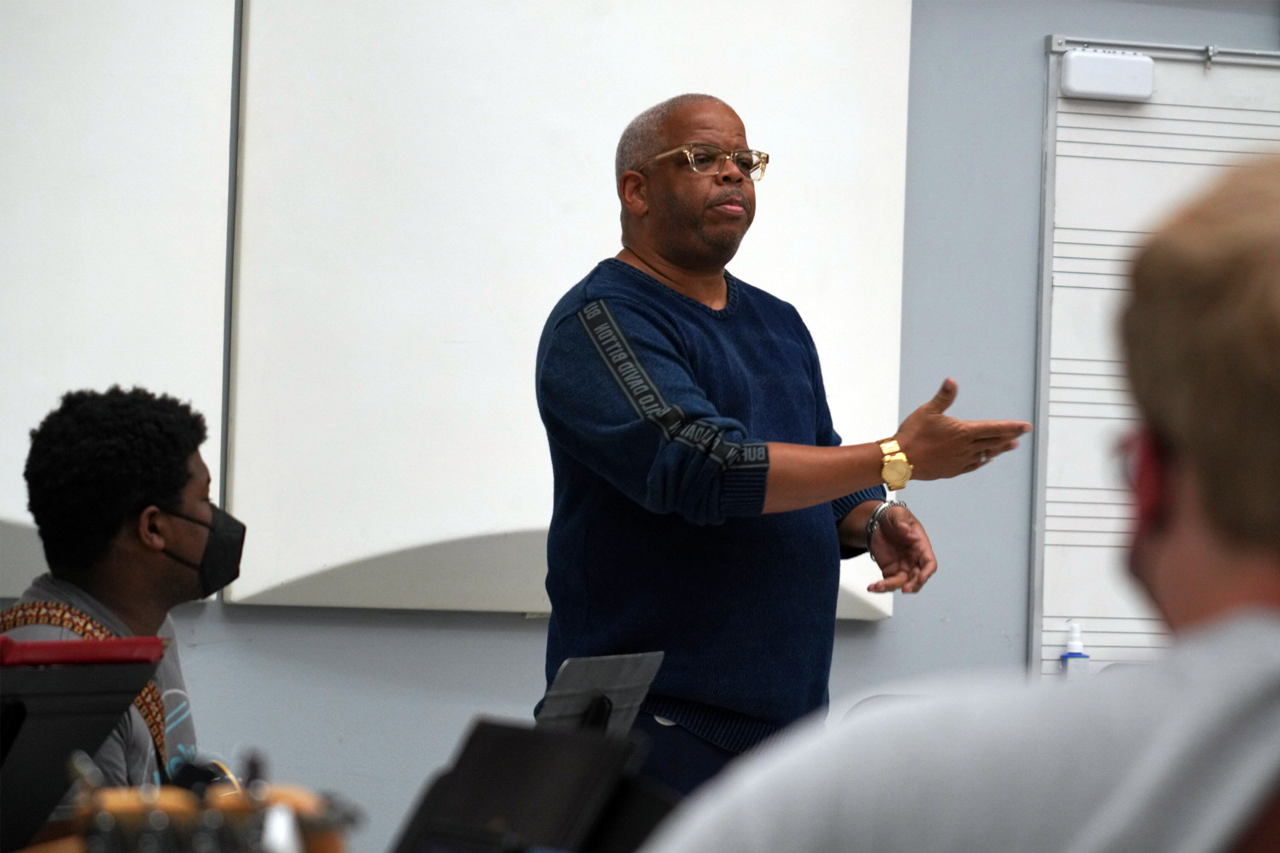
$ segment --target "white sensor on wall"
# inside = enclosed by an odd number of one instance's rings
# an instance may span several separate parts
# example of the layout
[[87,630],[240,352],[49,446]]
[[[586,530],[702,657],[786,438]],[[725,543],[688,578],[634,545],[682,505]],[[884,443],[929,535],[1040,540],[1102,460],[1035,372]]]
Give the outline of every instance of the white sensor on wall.
[[1063,97],[1131,101],[1144,101],[1150,99],[1154,91],[1154,63],[1151,57],[1140,53],[1087,49],[1071,49],[1064,53],[1061,65],[1060,92]]

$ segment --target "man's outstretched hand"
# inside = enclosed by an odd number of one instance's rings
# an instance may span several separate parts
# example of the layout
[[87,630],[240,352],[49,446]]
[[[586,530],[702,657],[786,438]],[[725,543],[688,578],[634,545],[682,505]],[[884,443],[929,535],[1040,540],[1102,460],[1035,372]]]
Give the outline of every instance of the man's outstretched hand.
[[929,539],[920,522],[905,505],[893,504],[883,513],[868,546],[883,575],[884,579],[868,586],[869,592],[888,592],[900,589],[904,593],[918,592],[937,569],[937,562]]
[[903,421],[894,437],[913,467],[912,480],[946,479],[975,470],[997,456],[1018,446],[1018,437],[1032,430],[1028,422],[1007,420],[963,421],[944,414],[957,397],[958,385],[948,377],[933,399],[918,408]]

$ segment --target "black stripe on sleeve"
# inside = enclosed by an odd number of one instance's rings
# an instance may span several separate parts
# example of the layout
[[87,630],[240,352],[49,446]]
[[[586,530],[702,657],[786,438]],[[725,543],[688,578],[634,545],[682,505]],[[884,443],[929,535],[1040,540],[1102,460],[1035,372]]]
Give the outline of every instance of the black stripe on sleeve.
[[603,362],[637,415],[654,423],[662,432],[665,438],[699,450],[722,467],[749,468],[768,467],[767,449],[764,444],[741,444],[726,440],[720,428],[705,420],[688,421],[680,406],[669,405],[641,363],[627,338],[604,300],[595,300],[582,308],[577,315]]
[[603,300],[596,300],[583,307],[577,315],[605,366],[617,383],[637,415],[654,420],[668,434],[683,416],[672,417],[671,409],[641,363],[608,307]]

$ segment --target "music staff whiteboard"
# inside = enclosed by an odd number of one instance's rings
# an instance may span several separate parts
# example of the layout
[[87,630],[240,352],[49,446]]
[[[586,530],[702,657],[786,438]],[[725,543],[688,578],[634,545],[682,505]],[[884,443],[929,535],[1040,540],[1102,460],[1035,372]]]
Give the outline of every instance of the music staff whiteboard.
[[[1054,36],[1049,39],[1049,90],[1047,98],[1045,224],[1043,246],[1041,339],[1037,423],[1040,436],[1037,462],[1035,553],[1029,659],[1042,674],[1056,673],[1069,619],[1082,624],[1092,668],[1155,659],[1169,643],[1168,630],[1126,575],[1125,556],[1133,510],[1114,450],[1118,441],[1136,426],[1137,412],[1128,393],[1115,324],[1133,254],[1163,217],[1246,153],[1280,148],[1280,53],[1090,41]],[[1145,53],[1155,60],[1155,95],[1142,103],[1063,98],[1059,91],[1060,58],[1065,50],[1087,46]]]

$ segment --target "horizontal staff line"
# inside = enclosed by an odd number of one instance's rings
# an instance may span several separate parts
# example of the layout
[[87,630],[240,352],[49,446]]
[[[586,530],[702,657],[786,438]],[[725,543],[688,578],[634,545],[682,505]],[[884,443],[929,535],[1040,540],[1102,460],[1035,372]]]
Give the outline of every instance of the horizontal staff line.
[[[1120,406],[1128,408],[1136,408],[1136,404],[1131,403],[1104,401],[1076,400],[1051,400],[1051,402],[1080,404],[1078,405]],[[1113,389],[1077,389],[1080,390],[1115,390]],[[1117,390],[1116,393],[1121,393]]]
[[[1090,662],[1107,666],[1122,664],[1138,665],[1151,663],[1161,658],[1171,650],[1169,645],[1160,645],[1139,644],[1111,646],[1098,646],[1089,642],[1086,649]],[[1064,643],[1059,643],[1055,645],[1042,647],[1042,666],[1057,666]],[[1137,654],[1140,649],[1143,653]]]
[[1125,248],[1138,249],[1143,248],[1142,244],[1124,244],[1096,243],[1060,240],[1053,241],[1055,246],[1061,245],[1066,246],[1084,246],[1112,248]]
[[1051,356],[1051,360],[1064,361],[1088,362],[1117,364],[1124,363],[1119,359],[1106,359],[1084,358]]
[[[1121,373],[1088,373],[1088,370],[1083,373],[1077,373],[1073,370],[1054,370],[1051,365],[1050,373],[1055,373],[1060,375],[1060,377],[1120,377],[1124,374],[1122,370]],[[1053,361],[1060,361],[1060,359],[1053,359]]]
[[1108,229],[1088,228],[1060,225],[1054,225],[1055,232],[1060,231],[1076,231],[1100,233],[1130,234],[1141,235],[1147,235],[1155,232],[1117,229]]
[[1046,488],[1060,492],[1083,492],[1091,494],[1112,495],[1127,495],[1130,493],[1128,487],[1116,486],[1080,486],[1058,485],[1048,485]]
[[1045,526],[1044,531],[1047,533],[1054,533],[1075,534],[1082,538],[1096,539],[1097,538],[1104,538],[1108,541],[1115,537],[1124,537],[1130,535],[1131,531],[1127,529],[1120,530],[1078,529],[1068,529],[1059,527],[1053,528]]
[[[1108,521],[1129,523],[1135,519],[1131,516],[1065,516],[1052,515],[1046,517],[1060,522],[1070,519],[1078,520],[1082,523],[1098,521]],[[1121,530],[1077,529],[1058,527],[1046,527],[1045,531],[1060,532],[1100,533],[1119,534],[1131,532],[1128,528]]]
[[[1207,122],[1201,119],[1164,118],[1153,115],[1108,115],[1101,113],[1066,113],[1066,115],[1087,115],[1092,118],[1117,118],[1124,127],[1099,127],[1088,124],[1071,124],[1057,123],[1057,129],[1069,129],[1069,131],[1091,131],[1099,133],[1145,133],[1149,136],[1196,136],[1203,137],[1207,140],[1259,140],[1266,141],[1268,137],[1246,136],[1229,136],[1219,133],[1189,133],[1181,131],[1158,131],[1141,127],[1141,122],[1180,122],[1184,124],[1224,124],[1244,129],[1258,128],[1280,130],[1280,124],[1264,124],[1256,122]],[[1139,127],[1129,127],[1136,123]]]
[[1138,417],[1116,416],[1094,415],[1081,415],[1060,413],[1056,414],[1051,412],[1051,417],[1070,419],[1105,420],[1131,421],[1136,422],[1142,419]]
[[1127,378],[1127,374],[1119,372],[1113,374],[1096,372],[1075,372],[1071,369],[1079,366],[1077,365],[1071,365],[1064,369],[1055,369],[1051,367],[1050,373],[1051,377],[1055,376],[1062,377],[1067,377],[1092,378],[1100,380],[1123,380]]
[[1131,532],[1127,530],[1107,530],[1085,529],[1054,527],[1045,526],[1045,532],[1057,532],[1090,535],[1125,536]]
[[1125,277],[1125,273],[1111,273],[1094,271],[1074,270],[1067,270],[1055,269],[1051,271],[1057,273],[1081,275],[1106,276],[1111,277]]
[[[1185,104],[1181,103],[1150,100],[1142,102],[1146,106],[1159,106],[1183,109],[1228,110],[1242,112],[1256,112],[1280,115],[1280,110],[1273,110],[1265,108],[1230,107],[1215,105]],[[1115,113],[1092,112],[1081,110],[1066,110],[1060,109],[1059,112],[1065,112],[1069,114],[1096,115],[1119,115]]]
[[[1092,658],[1094,650],[1134,648],[1165,649],[1170,647],[1160,643],[1162,639],[1166,643],[1172,642],[1172,634],[1161,631],[1105,631],[1094,629],[1095,634],[1123,634],[1123,637],[1108,637],[1106,643],[1090,640],[1085,645],[1085,649]],[[1060,657],[1062,644],[1057,638],[1041,638],[1041,654],[1045,653],[1054,648],[1053,657]],[[1061,629],[1044,631],[1047,634],[1069,634],[1068,629]],[[1143,639],[1153,641],[1144,643]]]
[[[1088,541],[1082,542],[1077,541],[1073,542],[1060,541],[1056,542],[1046,542],[1046,545],[1052,547],[1110,547],[1120,549],[1127,549],[1129,544],[1128,539],[1116,539],[1115,541],[1101,542]],[[1081,534],[1087,536],[1091,534]]]
[[[1139,636],[1148,636],[1154,634],[1169,634],[1168,630],[1161,620],[1141,617],[1095,616],[1085,616],[1074,615],[1068,616],[1043,617],[1047,619],[1063,620],[1070,622],[1087,619],[1093,621],[1108,620],[1112,622],[1139,623],[1135,626],[1125,625],[1108,625],[1092,629],[1100,633],[1117,634],[1125,634]],[[1042,629],[1042,633],[1059,633],[1068,630],[1065,625],[1061,627],[1053,627],[1045,625]]]
[[[1050,515],[1063,514],[1063,508],[1068,507],[1093,508],[1098,512],[1116,512],[1118,508],[1133,505],[1134,501],[1130,500],[1122,501],[1075,499],[1056,499],[1045,495],[1046,514]],[[1092,517],[1086,515],[1077,517]]]
[[1127,622],[1150,623],[1163,626],[1163,620],[1156,617],[1099,615],[1087,616],[1075,614],[1051,612],[1042,615],[1042,619],[1061,619],[1120,620]]
[[1076,612],[1049,611],[1042,614],[1042,620],[1055,619],[1071,620],[1078,619],[1083,619],[1109,621],[1122,621],[1128,623],[1142,623],[1158,625],[1164,625],[1164,620],[1157,616],[1125,615],[1114,615],[1106,614],[1086,615]]
[[[1078,377],[1081,381],[1085,378],[1115,380],[1125,381],[1127,377],[1120,375],[1108,375],[1096,373],[1070,373],[1058,371],[1050,371],[1051,382],[1054,377]],[[1127,383],[1123,388],[1095,389],[1085,389],[1088,390],[1109,390],[1124,391],[1128,390]],[[1053,387],[1069,387],[1067,386],[1050,386]]]
[[[1080,620],[1085,619],[1148,623],[1154,628],[1158,628],[1161,633],[1167,632],[1168,628],[1164,628],[1161,620],[1143,617],[1093,616],[1084,617],[1077,615],[1057,615],[1041,617],[1045,619]],[[1118,626],[1101,629],[1095,629],[1107,633],[1130,633],[1142,635],[1149,632],[1144,629],[1137,629],[1125,630]],[[1042,627],[1042,631],[1055,631],[1066,630],[1063,628],[1054,628]]]
[[[1107,637],[1105,642],[1086,639],[1086,650],[1090,656],[1096,658],[1095,650],[1102,654],[1122,652],[1126,650],[1146,649],[1155,652],[1167,650],[1174,639],[1170,633],[1162,632],[1125,631],[1121,632],[1099,631],[1095,629],[1095,633],[1115,634],[1120,636]],[[1052,655],[1056,660],[1063,651],[1063,641],[1068,633],[1068,629],[1059,629],[1046,632],[1057,636],[1041,638],[1041,655]]]
[[[1177,101],[1143,101],[1143,106],[1174,106],[1182,110],[1233,110],[1237,113],[1275,113],[1280,114],[1280,110],[1269,110],[1262,106],[1221,106],[1214,104],[1181,104]],[[1091,113],[1087,110],[1059,110],[1076,115],[1115,115],[1115,113]],[[1076,101],[1068,101],[1069,105]]]
[[[1207,117],[1140,115],[1097,112],[1069,111],[1058,110],[1059,115],[1070,115],[1113,118],[1132,121],[1136,120],[1182,122],[1188,124],[1208,124],[1231,125],[1243,127],[1269,127],[1274,126],[1265,122],[1253,121],[1232,121],[1227,117],[1211,118]],[[1251,109],[1247,111],[1261,113],[1267,116],[1280,115],[1280,111],[1261,109]],[[1197,109],[1202,107],[1186,105],[1179,107],[1185,109]],[[1240,109],[1238,108],[1218,108],[1222,109]],[[1171,104],[1163,106],[1180,106]]]
[[[1096,627],[1090,630],[1096,633],[1122,635],[1125,639],[1111,638],[1112,642],[1106,644],[1101,647],[1115,646],[1120,643],[1127,642],[1129,638],[1172,638],[1172,634],[1166,629],[1157,628],[1153,626],[1151,629],[1142,629],[1118,630],[1114,627]],[[1059,635],[1068,633],[1069,629],[1065,626],[1042,628],[1041,648],[1059,645],[1044,635]],[[1105,618],[1103,617],[1085,617],[1089,618]]]
[[1069,534],[1076,538],[1075,542],[1049,542],[1045,544],[1062,544],[1068,546],[1109,546],[1120,548],[1128,547],[1130,534],[1127,530],[1065,530],[1053,528],[1044,528],[1044,534],[1056,533]]
[[[1151,627],[1131,628],[1125,631],[1121,628],[1129,626],[1114,626],[1094,627],[1093,631],[1104,634],[1125,635],[1135,637],[1158,636],[1162,635],[1169,636],[1168,629],[1159,627],[1163,624],[1155,620],[1149,620]],[[1058,634],[1065,633],[1069,630],[1065,624],[1060,627],[1054,627],[1046,626],[1042,628],[1042,634]],[[1125,617],[1055,617],[1072,621],[1083,618],[1096,619],[1111,619],[1116,620],[1125,619]],[[1049,645],[1052,643],[1044,642],[1042,637],[1042,645]]]
[[[1132,650],[1147,650],[1153,653],[1166,651],[1174,641],[1172,635],[1164,632],[1144,632],[1140,631],[1108,632],[1096,631],[1096,633],[1116,634],[1120,636],[1107,637],[1105,642],[1099,642],[1091,639],[1086,641],[1086,650],[1091,658],[1097,659],[1103,656],[1123,653]],[[1051,655],[1054,660],[1060,657],[1068,631],[1064,629],[1048,632],[1056,636],[1042,637],[1041,648],[1042,660],[1047,660]]]
[[[1263,142],[1275,142],[1276,138],[1269,136],[1260,137],[1252,136],[1235,136],[1220,134],[1207,134],[1181,133],[1176,131],[1154,130],[1147,130],[1136,128],[1093,127],[1082,125],[1060,124],[1057,129],[1076,129],[1106,133],[1124,133],[1143,134],[1155,136],[1167,135],[1172,136],[1189,136],[1201,139],[1254,141]],[[1110,144],[1117,145],[1129,143],[1104,142],[1092,140],[1063,139],[1057,135],[1055,141],[1083,144]],[[1280,125],[1244,125],[1248,127],[1271,128],[1280,130]],[[1151,145],[1142,147],[1170,147],[1179,148],[1182,146],[1161,146]]]
[[[1117,631],[1095,628],[1093,634],[1113,635],[1101,640],[1086,641],[1086,650],[1102,649],[1150,648],[1154,649],[1165,648],[1164,646],[1143,643],[1142,639],[1155,640],[1172,640],[1172,634],[1165,631]],[[1062,644],[1054,638],[1042,637],[1041,649],[1060,648]],[[1063,635],[1070,633],[1067,627],[1045,629],[1042,634]]]
[[[1051,399],[1050,402],[1055,403],[1063,403],[1094,406],[1113,406],[1127,408],[1137,408],[1134,404],[1122,402],[1099,400],[1081,400]],[[1105,389],[1069,389],[1076,390],[1097,392]],[[1059,388],[1053,390],[1069,390]]]
[[[1223,126],[1225,132],[1248,132],[1255,128],[1274,128],[1279,125],[1267,121],[1230,120],[1226,117],[1188,117],[1171,116],[1070,112],[1059,111],[1059,116],[1073,116],[1114,119],[1125,125],[1133,124],[1139,127],[1145,122],[1171,122],[1186,126],[1185,130],[1193,130],[1195,125],[1214,125]],[[1074,123],[1069,117],[1064,124],[1060,119],[1056,127],[1063,128],[1093,130],[1128,130],[1124,128],[1087,126]],[[1180,133],[1175,130],[1145,130],[1149,133],[1162,133],[1178,135],[1207,135],[1209,134]],[[1268,117],[1272,114],[1268,111]]]
[[[1157,630],[1147,631],[1138,630],[1116,631],[1103,628],[1094,628],[1091,633],[1095,634],[1113,635],[1091,641],[1086,638],[1086,650],[1091,653],[1093,649],[1113,649],[1144,648],[1159,649],[1167,647],[1142,641],[1144,640],[1157,641],[1161,640],[1170,641],[1174,638],[1170,632]],[[1042,632],[1041,649],[1060,648],[1062,644],[1055,637],[1069,633],[1068,627],[1048,628]],[[1051,637],[1042,635],[1056,635]]]
[[1126,263],[1126,259],[1093,257],[1085,256],[1063,255],[1055,253],[1052,259],[1073,259],[1113,263]]
[[[1047,489],[1051,489],[1062,492],[1068,491],[1079,492],[1086,492],[1091,494],[1112,495],[1130,495],[1129,490],[1124,488],[1102,487],[1080,487],[1060,486],[1046,486]],[[1049,502],[1054,502],[1052,498]]]
[[1200,163],[1188,161],[1173,161],[1144,158],[1127,158],[1092,156],[1056,153],[1057,157],[1073,159],[1088,159],[1104,161],[1129,162],[1138,162],[1156,164],[1189,165],[1219,167],[1233,167],[1228,163]]
[[1069,371],[1059,371],[1051,369],[1050,374],[1053,376],[1076,376],[1099,377],[1105,377],[1116,378],[1108,374],[1086,373],[1080,373]]
[[1064,491],[1083,491],[1092,492],[1115,493],[1123,493],[1127,494],[1127,490],[1123,489],[1108,487],[1082,487],[1060,486],[1052,486],[1048,488],[1053,488]]
[[[1162,146],[1090,141],[1068,140],[1058,140],[1059,144],[1093,145],[1111,147],[1118,147],[1164,151],[1182,151],[1231,155],[1237,155],[1255,153],[1250,151],[1225,151],[1221,149],[1206,149],[1184,146]],[[1278,141],[1267,139],[1258,141],[1273,142]]]

